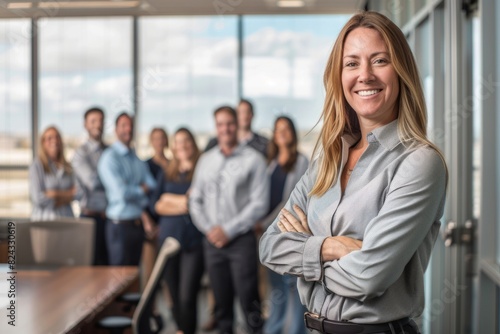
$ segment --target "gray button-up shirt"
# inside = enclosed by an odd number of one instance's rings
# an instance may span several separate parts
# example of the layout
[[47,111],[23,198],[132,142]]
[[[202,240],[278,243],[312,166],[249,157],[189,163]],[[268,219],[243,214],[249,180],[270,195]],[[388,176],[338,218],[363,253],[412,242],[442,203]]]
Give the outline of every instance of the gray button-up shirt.
[[266,162],[262,155],[254,149],[246,145],[239,145],[230,156],[225,156],[220,150],[219,145],[201,155],[197,164],[191,188],[189,199],[189,210],[194,224],[204,235],[213,228],[220,225],[229,239],[233,239],[253,228],[256,222],[266,214],[269,206],[269,178],[266,172]]
[[100,181],[97,171],[98,162],[101,155],[105,148],[102,144],[91,139],[86,142],[76,150],[72,162],[73,169],[77,180],[78,190],[81,197],[80,204],[80,208],[100,212],[104,212],[106,208],[107,204],[104,187]]
[[49,160],[49,166],[50,172],[45,172],[41,161],[39,158],[35,158],[29,169],[30,195],[32,206],[31,220],[51,220],[57,217],[73,217],[74,215],[70,204],[67,204],[55,207],[55,201],[53,198],[49,198],[44,194],[49,190],[69,190],[74,186],[75,182],[74,173],[68,174],[62,167],[58,168],[53,162]]
[[[263,236],[260,243],[260,255],[262,263],[280,274],[287,273],[299,276],[298,287],[301,299],[309,310],[332,320],[362,323],[382,323],[409,316],[414,317],[422,313],[424,305],[424,287],[423,278],[439,229],[444,206],[447,178],[445,165],[436,151],[428,147],[403,145],[399,140],[396,121],[374,130],[368,134],[369,145],[354,168],[343,195],[338,181],[321,197],[308,197],[318,173],[317,159],[313,163],[294,189],[285,207],[292,213],[292,204],[297,204],[306,211],[312,236],[300,233],[280,233],[276,219]],[[362,250],[354,251],[338,260],[323,263],[320,258],[321,246],[327,236],[347,236],[363,241]],[[351,136],[343,136],[342,169],[347,160],[349,149],[358,139]]]

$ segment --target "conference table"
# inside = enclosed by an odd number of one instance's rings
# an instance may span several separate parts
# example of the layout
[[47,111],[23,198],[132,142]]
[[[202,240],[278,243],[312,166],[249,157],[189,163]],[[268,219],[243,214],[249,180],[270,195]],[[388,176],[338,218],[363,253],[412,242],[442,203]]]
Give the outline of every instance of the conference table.
[[[121,267],[105,266],[77,266],[73,267],[64,267],[53,270],[18,270],[16,276],[16,318],[15,327],[8,324],[9,318],[5,316],[7,305],[1,305],[0,333],[47,334],[72,333],[81,333],[83,327],[92,323],[106,307],[110,305],[116,297],[126,291],[138,281],[139,272],[137,267],[125,266]],[[5,291],[0,291],[1,295],[5,298]],[[6,275],[6,270],[1,272]]]

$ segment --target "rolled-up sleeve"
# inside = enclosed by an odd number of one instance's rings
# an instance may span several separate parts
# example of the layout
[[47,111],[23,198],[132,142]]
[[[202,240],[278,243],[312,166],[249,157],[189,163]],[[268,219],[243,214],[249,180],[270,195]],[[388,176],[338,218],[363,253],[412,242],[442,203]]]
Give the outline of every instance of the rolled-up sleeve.
[[[261,238],[259,247],[260,259],[263,264],[272,270],[280,274],[289,274],[301,277],[308,281],[319,281],[322,277],[321,247],[326,237],[322,236],[313,236],[300,233],[290,232],[282,233],[277,226],[278,216],[274,221]],[[290,197],[285,206],[288,211],[293,212],[293,205],[296,204],[304,210],[307,208],[308,195],[313,183],[309,168],[297,184],[292,192]]]
[[[437,152],[429,148],[420,148],[411,154],[402,162],[389,186],[385,200],[381,209],[377,216],[370,220],[366,228],[361,250],[352,252],[338,260],[324,263],[324,282],[327,289],[335,294],[363,301],[380,296],[401,276],[406,266],[419,247],[428,247],[430,252],[435,240],[436,230],[443,211],[447,178],[445,165]],[[434,238],[429,243],[424,242],[424,238]]]

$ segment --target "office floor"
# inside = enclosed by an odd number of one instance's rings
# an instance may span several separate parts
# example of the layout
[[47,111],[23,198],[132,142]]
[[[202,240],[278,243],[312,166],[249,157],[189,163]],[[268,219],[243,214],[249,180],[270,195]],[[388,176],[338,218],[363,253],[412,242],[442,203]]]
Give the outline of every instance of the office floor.
[[[161,292],[157,294],[157,304],[158,310],[161,314],[164,321],[165,327],[161,334],[176,334],[177,329],[164,294],[165,293]],[[199,327],[207,321],[209,317],[211,308],[208,304],[208,288],[203,288],[200,293],[198,299],[198,327],[197,334],[215,334],[219,333],[216,330],[212,331],[202,331]],[[236,308],[236,330],[235,334],[247,334],[242,325],[242,319],[241,312],[238,305]]]

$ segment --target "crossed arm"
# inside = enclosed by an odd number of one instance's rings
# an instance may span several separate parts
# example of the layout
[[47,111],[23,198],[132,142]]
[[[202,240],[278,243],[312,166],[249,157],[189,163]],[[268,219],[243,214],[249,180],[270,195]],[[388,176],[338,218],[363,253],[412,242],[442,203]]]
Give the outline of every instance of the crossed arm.
[[53,190],[53,189],[45,191],[45,195],[46,197],[54,200],[54,207],[59,207],[68,204],[72,202],[76,194],[76,187],[74,186],[69,189],[63,190]]
[[[327,237],[323,242],[321,249],[321,261],[323,262],[337,260],[353,251],[362,249],[362,241],[344,236],[334,236],[332,237]],[[293,208],[299,219],[297,219],[294,215],[284,208],[281,211],[279,216],[278,227],[282,233],[292,232],[301,233],[308,235],[312,235],[308,225],[307,216],[299,206],[295,204]]]

